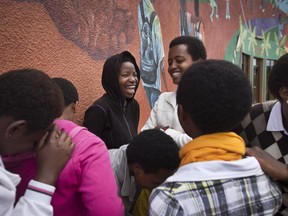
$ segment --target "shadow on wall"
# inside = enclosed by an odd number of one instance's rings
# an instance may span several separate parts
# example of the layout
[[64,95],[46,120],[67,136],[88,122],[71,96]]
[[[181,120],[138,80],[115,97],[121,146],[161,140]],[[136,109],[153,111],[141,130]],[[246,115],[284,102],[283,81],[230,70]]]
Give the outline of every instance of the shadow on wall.
[[129,10],[129,3],[125,0],[60,0],[15,0],[21,2],[41,3],[48,12],[59,32],[67,39],[71,41],[90,54],[93,59],[104,59],[120,51],[125,49],[126,45],[131,43],[134,39],[134,33],[136,30],[135,22],[134,18]]

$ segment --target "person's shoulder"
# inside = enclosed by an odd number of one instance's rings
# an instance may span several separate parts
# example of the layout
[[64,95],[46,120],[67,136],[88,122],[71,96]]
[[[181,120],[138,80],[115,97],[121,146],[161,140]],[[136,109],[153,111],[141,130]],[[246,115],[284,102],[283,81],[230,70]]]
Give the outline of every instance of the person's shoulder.
[[175,92],[164,92],[162,93],[161,93],[158,99],[158,100],[162,100],[169,99],[172,97],[174,97],[175,94],[176,96]]
[[161,104],[172,104],[172,105],[176,104],[176,92],[164,92],[162,93],[161,93],[157,101],[158,105]]
[[60,129],[65,129],[66,132],[68,132],[74,128],[78,126],[77,124],[69,120],[60,119],[56,119],[54,122],[58,127]]
[[85,114],[87,114],[94,111],[102,110],[105,113],[107,113],[108,108],[111,103],[113,103],[113,99],[112,101],[111,98],[106,95],[104,95],[102,96],[95,101],[94,102],[93,104],[89,106],[85,112]]
[[97,105],[104,106],[107,104],[108,104],[113,101],[111,97],[110,97],[106,94],[103,95],[95,101],[92,105],[93,106]]
[[138,106],[139,108],[139,104],[138,101],[134,98],[133,98],[130,103],[131,106]]
[[72,139],[75,145],[75,149],[74,150],[75,154],[73,154],[74,158],[78,158],[81,154],[81,159],[89,157],[93,154],[93,157],[97,157],[102,154],[106,152],[107,152],[107,148],[103,140],[99,137],[91,132],[87,130],[87,128],[79,126],[79,127],[74,129],[76,134],[73,135],[73,139]]
[[271,111],[273,107],[276,103],[278,101],[274,100],[269,100],[271,101],[267,101],[260,103],[255,104],[251,107],[250,114],[251,118],[254,119],[263,114]]
[[126,145],[122,145],[120,148],[116,149],[108,149],[109,156],[112,162],[113,159],[114,160],[122,160],[123,157],[126,158],[126,151],[128,144],[124,144]]

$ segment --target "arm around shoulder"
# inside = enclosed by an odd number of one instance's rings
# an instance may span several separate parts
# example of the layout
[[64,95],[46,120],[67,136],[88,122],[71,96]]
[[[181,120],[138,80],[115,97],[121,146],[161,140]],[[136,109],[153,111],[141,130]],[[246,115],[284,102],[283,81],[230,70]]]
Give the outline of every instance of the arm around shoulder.
[[173,139],[176,143],[179,149],[180,147],[180,150],[183,146],[192,140],[191,136],[190,138],[186,133],[183,133],[171,128],[169,128],[165,130],[165,133],[173,138]]

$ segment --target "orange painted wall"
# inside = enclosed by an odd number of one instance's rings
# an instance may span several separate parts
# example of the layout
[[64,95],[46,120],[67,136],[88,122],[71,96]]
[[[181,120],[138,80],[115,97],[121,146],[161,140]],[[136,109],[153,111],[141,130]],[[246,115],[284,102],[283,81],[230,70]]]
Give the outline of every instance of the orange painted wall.
[[[110,32],[124,26],[127,28],[126,37],[124,33],[113,35],[112,40],[118,40],[121,42],[118,48],[120,50],[129,50],[136,58],[139,63],[139,37],[137,17],[137,8],[139,1],[135,0],[100,0],[88,1],[92,4],[101,6],[103,9],[98,17],[89,16],[85,22],[94,24],[94,31],[86,33],[90,35],[94,44],[90,50],[85,49],[80,45],[68,39],[63,33],[59,31],[59,24],[55,17],[62,15],[63,27],[67,33],[73,27],[78,18],[86,18],[85,10],[88,10],[87,14],[92,13],[91,8],[82,6],[78,13],[74,13],[68,5],[73,1],[67,0],[51,0],[33,1],[1,0],[0,5],[0,73],[13,69],[31,67],[39,69],[44,71],[53,77],[64,77],[72,81],[78,89],[80,96],[80,100],[78,112],[76,117],[78,124],[82,122],[84,112],[89,105],[103,94],[103,90],[101,84],[101,76],[102,68],[105,58],[95,58],[91,53],[97,54],[97,50],[95,44],[97,34],[102,34],[98,28],[100,24],[96,21],[103,19],[102,28],[108,31],[110,27]],[[239,1],[230,0],[230,8],[231,20],[225,20],[225,0],[218,0],[219,17],[212,22],[209,17],[211,10],[209,3],[200,3],[200,16],[203,21],[205,39],[205,43],[209,58],[223,58],[225,53],[226,47],[231,37],[239,29],[239,17],[241,13]],[[160,19],[165,55],[165,70],[167,71],[167,63],[168,47],[171,40],[180,34],[180,27],[179,14],[180,8],[179,1],[175,0],[157,0],[154,7]],[[145,122],[149,115],[150,109],[142,86],[140,83],[136,96],[141,108],[141,116],[139,130]],[[116,25],[109,24],[107,16],[113,16],[110,10],[105,11],[105,5],[110,7],[128,11],[125,15],[130,16],[129,20],[113,18],[118,21]],[[262,13],[258,6],[253,13],[250,12],[248,6],[248,0],[243,0],[246,13],[246,19],[256,16],[271,16],[272,7],[267,6],[267,10]],[[109,54],[109,48],[107,47],[111,41],[106,41],[107,37],[102,35],[102,41],[98,40],[96,44],[103,55]],[[52,9],[64,7],[64,11],[68,11],[70,16],[58,12]],[[174,87],[167,72],[167,80],[169,85],[169,91],[173,91]],[[187,10],[193,14],[193,2],[189,1],[187,4]],[[107,19],[107,23],[112,26],[105,29],[104,25]],[[83,0],[78,0],[79,4],[88,4]],[[259,4],[260,0],[255,0],[255,5]],[[69,20],[72,16],[75,20]],[[126,25],[130,22],[129,26]]]

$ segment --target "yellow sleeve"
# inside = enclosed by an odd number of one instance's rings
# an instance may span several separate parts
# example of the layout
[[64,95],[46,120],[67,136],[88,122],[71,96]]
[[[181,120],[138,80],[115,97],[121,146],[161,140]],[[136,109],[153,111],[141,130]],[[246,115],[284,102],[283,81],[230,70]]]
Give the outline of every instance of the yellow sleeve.
[[151,191],[147,189],[142,189],[138,198],[137,199],[137,200],[132,211],[132,215],[135,216],[146,216],[148,215],[148,211],[149,197],[151,193]]

